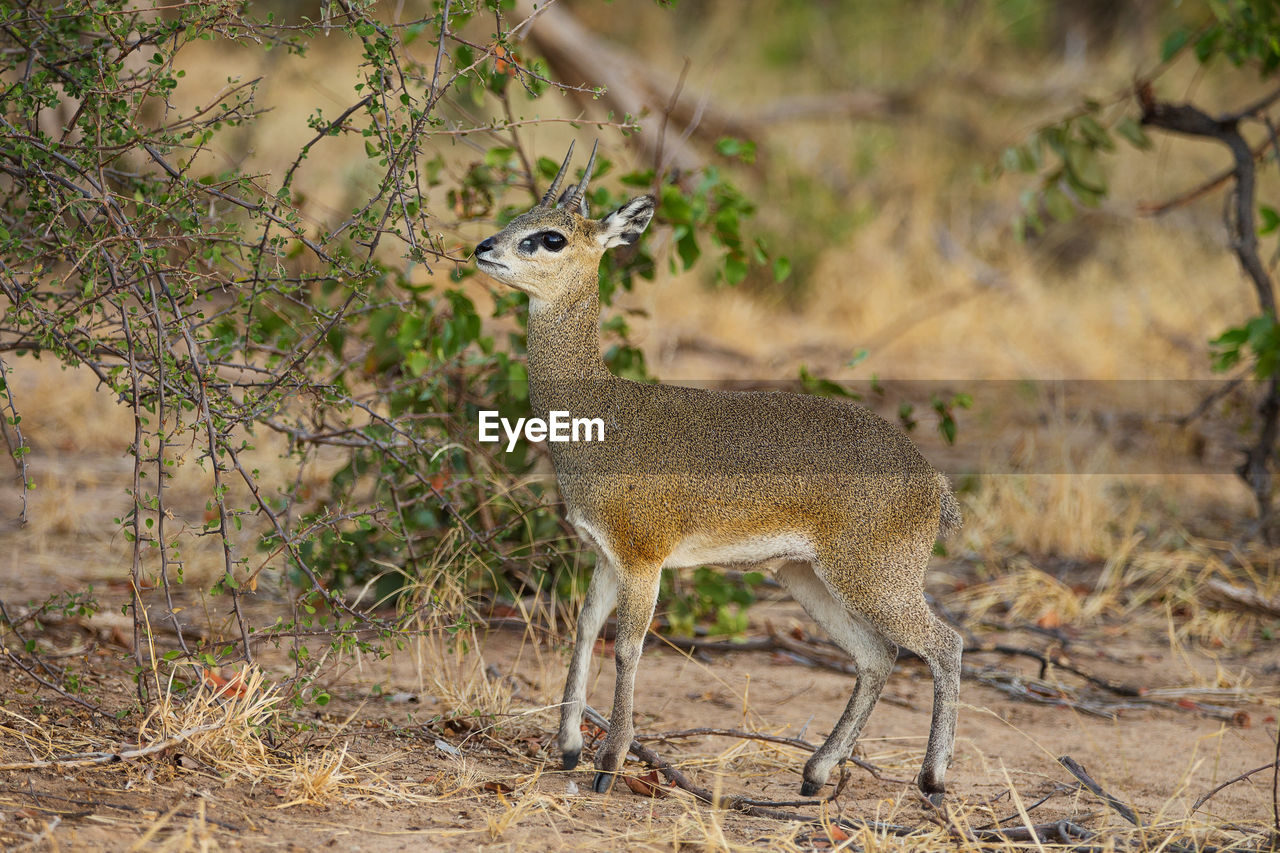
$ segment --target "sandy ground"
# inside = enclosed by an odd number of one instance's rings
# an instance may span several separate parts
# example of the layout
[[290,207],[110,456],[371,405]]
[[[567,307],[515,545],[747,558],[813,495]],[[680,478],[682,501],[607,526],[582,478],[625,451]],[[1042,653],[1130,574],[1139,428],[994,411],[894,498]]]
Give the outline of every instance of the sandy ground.
[[[46,832],[39,849],[129,849],[133,844],[256,849],[408,850],[661,849],[776,846],[796,834],[799,825],[714,809],[679,793],[653,800],[618,785],[609,796],[590,795],[591,770],[561,771],[552,741],[556,717],[547,707],[560,688],[566,651],[560,640],[536,641],[532,633],[500,629],[460,656],[422,657],[412,649],[335,675],[330,706],[285,715],[308,728],[273,748],[297,763],[342,745],[349,773],[381,778],[404,796],[365,797],[356,803],[336,789],[316,804],[297,804],[298,788],[217,771],[173,749],[149,759],[87,769],[0,772],[0,836],[7,845]],[[967,677],[947,802],[978,826],[989,809],[1006,818],[1050,794],[1031,814],[1036,823],[1083,815],[1093,827],[1120,825],[1097,798],[1081,793],[1055,759],[1069,754],[1148,823],[1183,820],[1198,795],[1272,758],[1276,694],[1264,687],[1232,707],[1234,723],[1197,710],[1194,692],[1158,707],[1137,707],[1104,692],[1087,693],[1117,711],[1113,720],[1018,699]],[[645,655],[637,684],[637,733],[643,736],[707,726],[820,740],[838,715],[852,686],[850,676],[813,667],[779,652],[688,654],[654,645]],[[823,809],[797,806],[795,812],[883,820],[933,829],[911,784],[929,727],[929,677],[921,663],[901,660],[859,743],[857,755],[879,768],[880,778],[853,766],[843,792]],[[1124,624],[1101,624],[1061,633],[1072,664],[1102,678],[1150,689],[1213,685],[1232,672],[1274,685],[1280,659],[1273,650],[1213,655],[1170,645],[1162,619],[1154,611]],[[798,749],[722,736],[649,743],[702,787],[764,800],[796,800],[805,753]],[[25,675],[0,667],[0,764],[23,762],[81,740],[128,739],[129,724],[94,720],[74,706],[34,692]],[[121,673],[124,651],[112,644],[99,616],[88,630],[66,625],[50,634],[56,662],[92,672],[90,695],[111,709],[132,699]],[[421,667],[448,667],[462,662],[459,673],[483,664],[489,682],[510,692],[506,714],[467,716],[433,693]],[[1271,776],[1267,773],[1227,787],[1195,814],[1201,822],[1264,824],[1271,811]],[[773,630],[816,631],[794,604],[780,599],[754,608],[751,637]],[[1036,675],[1038,664],[995,653],[969,653],[971,670]],[[602,642],[590,694],[593,707],[608,709],[612,685],[611,657]],[[1056,641],[1022,630],[982,633],[982,641],[1044,650]],[[12,604],[22,598],[12,573],[0,585],[0,598]],[[1059,670],[1048,677],[1078,691],[1081,680]],[[60,579],[74,583],[74,565]]]

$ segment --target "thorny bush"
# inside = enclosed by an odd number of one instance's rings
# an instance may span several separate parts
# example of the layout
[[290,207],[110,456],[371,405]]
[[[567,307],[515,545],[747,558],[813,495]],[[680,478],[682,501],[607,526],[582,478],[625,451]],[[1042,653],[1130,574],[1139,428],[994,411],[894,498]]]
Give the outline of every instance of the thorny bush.
[[[381,652],[433,603],[429,592],[394,618],[368,605],[445,567],[465,589],[570,586],[575,562],[558,515],[538,484],[521,477],[537,461],[530,449],[492,455],[474,440],[475,409],[492,407],[517,416],[528,408],[521,334],[495,342],[462,283],[470,273],[459,229],[476,220],[497,228],[529,204],[556,163],[528,156],[523,132],[546,120],[514,117],[547,90],[593,91],[551,80],[542,61],[518,55],[510,2],[436,0],[425,18],[389,24],[380,5],[360,0],[324,4],[325,20],[285,22],[252,17],[250,4],[186,2],[146,12],[123,0],[6,5],[0,12],[0,282],[7,301],[0,322],[0,355],[34,355],[92,372],[133,414],[133,434],[118,437],[133,459],[131,507],[118,521],[132,547],[131,594],[138,672],[149,627],[168,622],[178,639],[166,657],[173,665],[248,662],[259,642],[292,643],[295,692],[301,697],[320,666],[297,637],[325,636],[338,649]],[[358,41],[363,57],[348,107],[335,114],[314,110],[307,139],[281,174],[221,168],[210,148],[226,133],[253,134],[261,79],[235,78],[205,103],[192,103],[184,88],[184,66],[196,43],[208,40],[229,51],[305,54],[322,35]],[[616,194],[598,181],[589,201],[600,210],[642,186],[657,192],[678,250],[669,262],[688,268],[706,256],[730,282],[771,259],[740,230],[754,208],[715,167],[674,177],[638,172],[618,176]],[[183,582],[184,548],[196,536],[216,537],[224,561],[213,591],[224,596],[232,632],[191,640],[175,615],[175,587]],[[261,477],[245,456],[263,431],[282,433],[299,471],[321,452],[346,459],[323,500]],[[338,217],[306,201],[334,137],[359,135],[367,157],[362,178],[345,189],[359,201]],[[196,458],[208,475],[206,522],[190,526],[172,513],[166,491],[179,457]],[[264,568],[297,587],[290,617],[255,625],[246,605]],[[603,296],[653,273],[656,259],[642,247],[608,262],[600,273]],[[7,438],[26,492],[32,486],[19,410],[6,378],[17,362],[0,363]],[[624,316],[607,321],[608,360],[619,374],[645,379],[641,353],[628,344]],[[495,293],[496,314],[524,322],[524,297]],[[617,141],[635,126],[631,115],[587,123]],[[268,529],[248,547],[234,534],[247,519]],[[356,600],[351,589],[375,584],[380,594]]]

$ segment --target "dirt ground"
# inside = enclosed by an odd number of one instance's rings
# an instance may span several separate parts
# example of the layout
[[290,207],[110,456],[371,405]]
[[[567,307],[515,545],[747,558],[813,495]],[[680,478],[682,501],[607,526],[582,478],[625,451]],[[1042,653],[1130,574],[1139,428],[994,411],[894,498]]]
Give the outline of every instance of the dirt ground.
[[[335,700],[324,709],[284,714],[300,724],[297,735],[269,746],[293,776],[229,772],[178,745],[151,756],[90,768],[0,771],[0,841],[12,849],[258,849],[444,850],[824,848],[826,835],[808,826],[715,809],[675,790],[653,799],[618,785],[607,797],[589,793],[590,768],[562,772],[552,741],[566,650],[563,641],[509,628],[480,634],[477,647],[414,646],[394,656],[338,671],[329,685]],[[1266,825],[1271,815],[1271,773],[1230,785],[1193,813],[1193,802],[1215,786],[1272,760],[1279,658],[1273,648],[1212,654],[1170,641],[1169,624],[1154,607],[1150,612],[1070,630],[982,630],[982,644],[1062,651],[1072,665],[1101,679],[1147,689],[1148,706],[1088,685],[1060,668],[1045,675],[1066,689],[1034,702],[981,682],[995,675],[1035,680],[1039,663],[997,652],[969,652],[948,804],[974,828],[1028,808],[1035,823],[1071,818],[1095,828],[1125,826],[1098,798],[1083,792],[1055,759],[1068,754],[1149,825],[1183,826],[1202,843],[1230,824]],[[820,741],[847,701],[852,677],[811,665],[789,651],[686,653],[654,642],[643,660],[637,686],[637,733],[641,738],[703,726]],[[879,820],[938,833],[912,784],[929,725],[930,683],[921,663],[905,659],[897,666],[856,752],[878,772],[851,766],[844,790],[827,805],[787,807],[803,815]],[[129,748],[136,723],[101,720],[47,692],[12,666],[0,668],[0,765],[30,762],[53,753]],[[649,746],[704,788],[773,802],[797,799],[804,750],[723,735],[650,741]],[[52,629],[42,640],[55,663],[85,672],[92,697],[112,709],[133,699],[107,616]],[[781,598],[754,607],[749,637],[817,634],[796,606]],[[468,682],[474,694],[500,695],[501,712],[469,714],[437,687]],[[607,644],[600,645],[590,703],[607,713],[613,680]],[[945,602],[964,570],[958,564],[941,564],[933,590]],[[854,842],[878,848],[919,845],[866,830]],[[0,601],[21,602],[20,578],[10,573],[0,585]],[[76,566],[68,564],[56,583],[76,586]],[[341,757],[326,773],[307,762]]]

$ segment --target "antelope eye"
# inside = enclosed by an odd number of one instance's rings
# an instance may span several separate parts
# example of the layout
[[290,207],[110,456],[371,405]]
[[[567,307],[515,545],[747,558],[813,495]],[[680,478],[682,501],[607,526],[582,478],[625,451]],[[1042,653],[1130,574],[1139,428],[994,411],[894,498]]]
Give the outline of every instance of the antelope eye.
[[546,231],[541,236],[541,241],[543,246],[550,251],[557,252],[563,249],[567,242],[566,238],[560,233],[552,231]]

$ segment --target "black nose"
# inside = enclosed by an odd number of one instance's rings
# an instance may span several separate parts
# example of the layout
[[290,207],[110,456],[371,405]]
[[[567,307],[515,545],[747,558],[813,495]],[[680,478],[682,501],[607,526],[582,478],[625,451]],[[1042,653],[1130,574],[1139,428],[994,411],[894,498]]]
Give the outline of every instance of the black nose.
[[476,246],[475,254],[480,255],[494,250],[495,246],[493,238],[488,238]]

